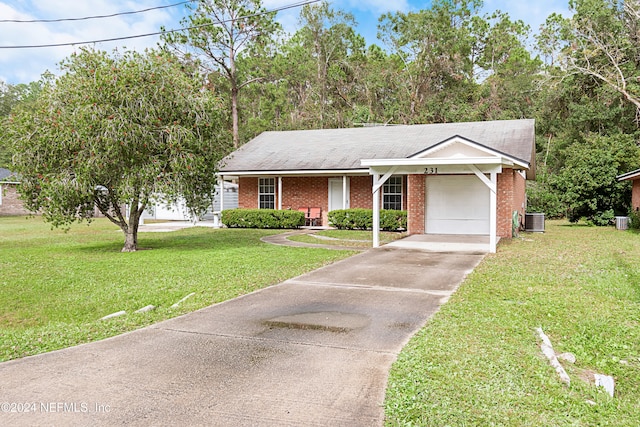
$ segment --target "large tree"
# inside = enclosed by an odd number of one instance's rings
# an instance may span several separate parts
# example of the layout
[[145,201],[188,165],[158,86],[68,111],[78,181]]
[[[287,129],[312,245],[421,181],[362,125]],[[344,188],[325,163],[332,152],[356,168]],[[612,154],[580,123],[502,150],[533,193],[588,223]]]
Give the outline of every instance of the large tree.
[[575,13],[568,23],[563,34],[567,39],[567,71],[585,74],[609,86],[618,92],[629,102],[634,105],[640,117],[640,0],[571,0],[570,5]]
[[[261,79],[262,75],[239,74],[236,63],[238,55],[245,50],[250,50],[254,44],[262,44],[269,43],[271,36],[279,27],[275,20],[275,13],[269,13],[262,6],[261,0],[198,0],[195,5],[187,5],[192,13],[180,22],[186,30],[182,32],[163,34],[162,39],[185,60],[197,61],[211,77],[214,82],[217,75],[222,75],[228,85],[231,112],[233,145],[236,149],[240,145],[239,128],[239,92],[244,86]],[[258,48],[255,52],[261,52]]]
[[125,235],[124,251],[136,251],[139,220],[149,201],[158,197],[171,202],[182,196],[197,215],[206,209],[215,190],[217,164],[229,147],[219,140],[219,103],[202,84],[202,79],[169,54],[153,51],[143,53],[129,52],[110,54],[90,49],[82,49],[61,63],[63,74],[58,78],[49,80],[32,108],[14,110],[8,121],[7,130],[14,149],[14,164],[21,177],[20,191],[26,207],[33,211],[41,211],[45,219],[55,226],[63,226],[94,217],[95,208],[121,228]]
[[471,113],[470,105],[475,89],[473,55],[474,39],[472,35],[472,16],[478,12],[482,2],[478,0],[433,0],[430,9],[407,13],[398,12],[384,15],[380,18],[379,37],[392,53],[402,61],[402,68],[397,77],[397,95],[400,105],[398,120],[404,123],[423,123],[468,120]]

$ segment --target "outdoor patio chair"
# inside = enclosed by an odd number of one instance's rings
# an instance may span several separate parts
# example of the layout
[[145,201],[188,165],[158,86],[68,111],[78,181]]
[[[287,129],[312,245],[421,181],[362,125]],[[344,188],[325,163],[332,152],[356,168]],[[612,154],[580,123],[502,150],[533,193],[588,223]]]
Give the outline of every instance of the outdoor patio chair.
[[322,221],[322,209],[320,208],[309,208],[309,225],[316,226],[321,225]]

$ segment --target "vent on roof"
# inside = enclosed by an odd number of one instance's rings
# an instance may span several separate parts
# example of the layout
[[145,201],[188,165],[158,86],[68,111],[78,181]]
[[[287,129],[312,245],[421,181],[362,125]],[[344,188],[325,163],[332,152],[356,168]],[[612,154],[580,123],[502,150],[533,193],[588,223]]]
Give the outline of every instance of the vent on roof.
[[525,231],[534,232],[544,232],[545,226],[544,213],[525,213]]

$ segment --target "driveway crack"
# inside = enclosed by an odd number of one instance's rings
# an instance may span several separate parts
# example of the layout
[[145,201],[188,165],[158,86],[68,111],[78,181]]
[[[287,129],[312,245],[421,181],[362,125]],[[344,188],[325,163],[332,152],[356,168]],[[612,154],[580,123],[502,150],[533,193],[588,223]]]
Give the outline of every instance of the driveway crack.
[[270,338],[250,337],[241,335],[218,333],[194,331],[173,328],[151,327],[151,329],[188,334],[206,336],[236,339],[255,342],[274,342],[286,344],[300,345],[304,346],[337,349],[355,351],[361,351],[369,353],[378,354],[397,356],[400,352],[367,349],[365,348],[333,345],[301,341],[283,340]]

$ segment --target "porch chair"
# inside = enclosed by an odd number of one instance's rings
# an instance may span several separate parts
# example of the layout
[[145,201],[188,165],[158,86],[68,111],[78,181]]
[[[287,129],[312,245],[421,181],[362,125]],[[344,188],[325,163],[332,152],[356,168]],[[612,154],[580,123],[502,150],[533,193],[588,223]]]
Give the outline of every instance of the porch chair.
[[315,226],[321,225],[322,221],[322,208],[316,208],[310,207],[309,210],[309,221],[310,225]]

